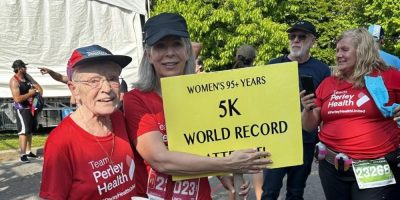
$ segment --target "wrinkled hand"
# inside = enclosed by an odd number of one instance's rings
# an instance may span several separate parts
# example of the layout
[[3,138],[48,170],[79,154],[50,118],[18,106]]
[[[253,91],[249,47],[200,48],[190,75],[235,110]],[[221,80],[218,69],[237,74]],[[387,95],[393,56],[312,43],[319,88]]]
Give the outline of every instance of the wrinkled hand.
[[47,68],[43,67],[37,67],[40,71],[42,75],[50,73],[51,70]]
[[306,111],[310,111],[314,108],[316,107],[315,102],[314,94],[313,93],[308,95],[305,95],[306,90],[304,90],[300,92],[301,103],[303,107]]
[[257,173],[261,172],[262,169],[265,169],[267,164],[271,164],[272,160],[268,158],[271,154],[268,152],[260,152],[255,149],[247,149],[243,150],[239,150],[235,151],[228,157],[227,156],[229,168],[235,173]]
[[233,176],[231,175],[226,175],[224,176],[219,176],[218,178],[225,189],[232,193],[234,193],[235,192],[234,187],[234,183]]
[[[221,182],[225,189],[232,193],[233,194],[235,194],[234,180],[233,176],[229,175],[225,176],[219,177],[220,182]],[[239,195],[244,197],[246,198],[250,190],[250,182],[243,177],[243,183],[240,187]]]

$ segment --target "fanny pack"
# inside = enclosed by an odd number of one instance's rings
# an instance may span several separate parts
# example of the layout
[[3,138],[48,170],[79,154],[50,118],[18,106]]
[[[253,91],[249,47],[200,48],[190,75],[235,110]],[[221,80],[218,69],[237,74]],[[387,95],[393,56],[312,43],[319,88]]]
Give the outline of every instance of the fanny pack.
[[352,160],[352,159],[345,154],[343,153],[338,153],[332,150],[327,147],[322,143],[320,142],[316,144],[315,149],[314,155],[317,160],[324,160],[333,165],[334,165],[336,170],[342,173],[346,172],[351,168]]
[[[338,153],[330,149],[324,144],[320,142],[316,144],[315,148],[314,157],[319,161],[324,160],[331,164],[335,166],[336,170],[340,172],[346,172],[351,168],[352,164],[353,161],[357,162],[359,160],[355,160],[343,153]],[[393,171],[399,171],[395,173],[394,174],[398,176],[400,175],[400,148],[397,148],[396,150],[389,153],[384,156],[384,157],[388,163],[392,166],[398,169],[393,169]]]

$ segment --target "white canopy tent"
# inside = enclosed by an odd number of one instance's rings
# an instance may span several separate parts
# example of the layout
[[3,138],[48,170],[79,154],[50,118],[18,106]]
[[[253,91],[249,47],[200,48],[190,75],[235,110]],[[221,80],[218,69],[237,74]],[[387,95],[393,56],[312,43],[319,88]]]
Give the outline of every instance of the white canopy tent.
[[146,15],[145,0],[0,0],[0,98],[10,98],[9,80],[14,74],[11,66],[14,60],[20,59],[29,64],[27,68],[28,73],[44,88],[44,97],[61,97],[70,95],[67,86],[54,80],[48,75],[41,75],[37,67],[43,66],[65,75],[66,71],[66,64],[73,49],[93,44],[98,44],[109,49],[112,53],[131,56],[133,60],[131,64],[124,68],[122,75],[130,88],[131,83],[135,81],[137,76],[137,71],[143,51],[142,42],[142,32],[140,18],[140,14]]

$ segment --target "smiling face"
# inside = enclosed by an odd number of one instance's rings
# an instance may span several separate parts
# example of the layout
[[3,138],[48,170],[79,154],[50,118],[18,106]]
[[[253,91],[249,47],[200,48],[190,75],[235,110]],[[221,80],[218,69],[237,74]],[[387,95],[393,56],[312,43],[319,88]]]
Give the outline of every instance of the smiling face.
[[185,44],[182,38],[174,36],[168,36],[163,38],[150,47],[149,51],[147,53],[148,58],[149,62],[153,65],[157,76],[159,78],[175,76],[184,74],[185,65],[189,58],[189,54],[188,49]]
[[357,59],[356,50],[355,46],[351,43],[351,38],[347,37],[344,37],[344,38],[338,41],[336,47],[336,55],[337,69],[343,74],[347,77],[351,75],[353,73],[356,63]]
[[117,64],[113,62],[104,62],[100,63],[96,63],[86,64],[83,66],[76,66],[75,72],[74,72],[72,77],[73,81],[68,84],[71,91],[79,103],[80,101],[83,106],[92,113],[88,113],[88,115],[92,114],[98,116],[102,116],[109,115],[114,112],[118,105],[120,93],[119,76],[121,72],[121,67]]

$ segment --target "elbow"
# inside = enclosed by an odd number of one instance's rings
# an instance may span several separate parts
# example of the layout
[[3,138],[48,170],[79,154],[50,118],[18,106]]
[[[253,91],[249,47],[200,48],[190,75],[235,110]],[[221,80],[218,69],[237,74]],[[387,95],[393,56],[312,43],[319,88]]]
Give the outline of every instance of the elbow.
[[19,103],[23,103],[25,100],[22,98],[14,98],[14,102]]
[[158,172],[165,174],[171,175],[171,171],[166,168],[166,167],[161,164],[158,163],[156,164],[151,165],[152,169],[153,169]]
[[164,159],[160,156],[158,155],[152,158],[153,159],[147,160],[147,161],[151,167],[153,169],[158,172],[160,172],[166,174],[170,174],[171,172],[170,165],[167,160],[168,159]]
[[306,131],[307,132],[311,132],[317,128],[315,127],[319,126],[313,122],[309,120],[304,120],[304,117],[302,120],[302,129]]
[[314,113],[314,109],[312,112],[308,111],[303,111],[302,114],[301,119],[302,129],[308,132],[311,132],[315,130],[318,126],[320,122],[320,118],[319,118],[318,114]]
[[309,133],[313,131],[314,129],[311,128],[303,125],[302,128],[303,130]]

